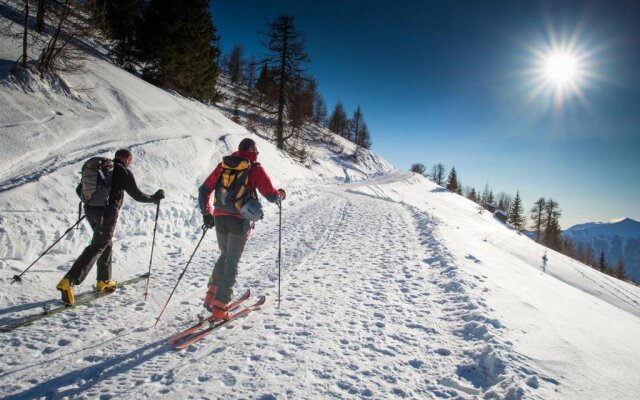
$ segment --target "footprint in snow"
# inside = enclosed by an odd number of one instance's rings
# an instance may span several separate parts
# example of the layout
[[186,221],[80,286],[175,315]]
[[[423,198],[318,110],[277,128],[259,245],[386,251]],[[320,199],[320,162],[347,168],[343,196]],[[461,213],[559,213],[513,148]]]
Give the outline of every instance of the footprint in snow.
[[436,353],[443,356],[447,356],[451,355],[451,351],[447,349],[443,348],[438,348],[440,349],[436,349],[435,352]]
[[481,260],[480,260],[474,256],[470,254],[468,254],[465,258],[474,262],[475,263],[481,263]]
[[234,375],[228,374],[224,374],[221,380],[224,385],[230,387],[235,386],[236,382],[237,384],[237,380]]

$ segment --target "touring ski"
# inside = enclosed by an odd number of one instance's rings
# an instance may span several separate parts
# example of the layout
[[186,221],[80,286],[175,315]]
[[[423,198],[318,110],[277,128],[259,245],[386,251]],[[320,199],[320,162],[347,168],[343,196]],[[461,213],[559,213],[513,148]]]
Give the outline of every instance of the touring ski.
[[[207,328],[212,322],[210,317],[200,321],[196,324],[180,332],[169,339],[167,341],[168,344],[174,344],[180,340],[196,332],[202,327]],[[242,296],[232,302],[229,306],[229,310],[232,311],[237,308],[249,299],[251,294],[249,289]]]
[[266,301],[266,296],[262,296],[254,304],[247,306],[232,314],[230,320],[214,321],[209,321],[209,327],[203,330],[198,331],[192,335],[187,337],[173,346],[175,350],[182,350],[192,344],[201,340],[214,331],[230,322],[251,312],[260,308]]
[[[63,305],[52,308],[47,308],[48,303],[44,306],[42,312],[21,318],[15,322],[0,326],[0,331],[4,332],[8,332],[20,327],[29,325],[41,319],[43,319],[61,312],[76,309],[77,307],[85,305],[97,299],[110,294],[118,290],[112,290],[114,291],[92,292],[87,292],[77,295],[73,306],[69,306]],[[136,283],[146,279],[150,275],[146,273],[145,274],[120,282],[118,282],[117,287],[118,288]]]

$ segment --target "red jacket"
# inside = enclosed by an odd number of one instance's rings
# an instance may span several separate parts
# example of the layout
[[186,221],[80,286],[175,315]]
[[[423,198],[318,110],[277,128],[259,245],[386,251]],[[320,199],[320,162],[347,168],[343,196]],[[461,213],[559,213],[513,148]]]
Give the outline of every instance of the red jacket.
[[[280,193],[274,187],[269,177],[264,169],[261,165],[253,165],[249,171],[248,186],[249,192],[256,188],[269,202],[274,202],[280,197]],[[199,189],[199,205],[203,215],[211,214],[211,204],[210,199],[215,190],[216,184],[220,176],[222,168],[220,162],[210,175],[206,179]],[[250,160],[252,164],[257,162],[257,154],[253,152],[247,152],[235,151],[231,156],[245,158]],[[243,218],[240,213],[234,214],[214,209],[213,216],[229,215],[240,218]]]

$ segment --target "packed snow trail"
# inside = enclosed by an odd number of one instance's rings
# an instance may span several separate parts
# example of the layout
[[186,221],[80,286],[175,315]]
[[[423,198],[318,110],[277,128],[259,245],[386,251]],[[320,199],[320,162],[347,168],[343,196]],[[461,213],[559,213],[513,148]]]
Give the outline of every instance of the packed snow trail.
[[[176,275],[159,256],[157,264],[166,264],[152,282],[154,301],[149,305],[141,301],[139,294],[127,289],[91,306],[92,312],[78,310],[47,325],[36,325],[15,333],[0,347],[6,366],[0,373],[0,390],[11,398],[62,397],[94,398],[100,396],[126,397],[128,392],[140,397],[172,397],[267,398],[368,397],[477,398],[489,393],[504,395],[524,390],[522,381],[536,377],[534,371],[523,368],[525,361],[514,359],[512,365],[492,364],[495,353],[509,346],[488,339],[490,333],[500,329],[500,323],[481,314],[489,311],[473,294],[478,285],[464,280],[434,235],[435,223],[426,215],[404,205],[347,192],[342,187],[320,188],[305,199],[283,204],[283,297],[281,309],[276,308],[277,278],[277,216],[273,215],[259,226],[248,243],[241,265],[237,288],[250,287],[254,293],[270,295],[267,306],[177,354],[164,345],[164,340],[186,325],[199,310],[207,276],[217,255],[214,238],[210,237],[208,248],[197,255],[161,325],[153,329],[153,316]],[[24,351],[33,353],[26,365],[10,363],[13,357],[24,360]],[[159,248],[165,243],[160,239],[157,254],[171,254],[171,250]],[[486,351],[475,351],[479,342]]]

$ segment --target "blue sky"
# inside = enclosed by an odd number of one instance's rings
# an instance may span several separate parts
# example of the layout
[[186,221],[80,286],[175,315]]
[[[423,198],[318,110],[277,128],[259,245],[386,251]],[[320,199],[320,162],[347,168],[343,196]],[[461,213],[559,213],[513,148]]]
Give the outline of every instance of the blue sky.
[[[640,1],[420,1],[329,1],[241,0],[237,1],[212,1],[211,10],[225,53],[237,44],[244,46],[246,55],[262,56],[264,52],[258,32],[266,30],[265,20],[283,14],[294,15],[297,27],[306,34],[306,48],[312,60],[306,67],[317,80],[330,112],[339,99],[350,113],[360,104],[373,137],[373,149],[399,168],[407,168],[416,161],[429,166],[439,161],[448,168],[455,165],[463,184],[481,189],[487,182],[494,191],[521,192],[527,211],[538,197],[553,197],[563,209],[562,228],[585,221],[605,221],[623,217],[640,218],[640,56]],[[533,95],[538,86],[534,84],[535,48],[545,48],[554,37],[560,45],[573,39],[575,51],[582,55],[582,68],[588,76],[579,84],[580,96],[570,95],[560,104],[549,94]]]

